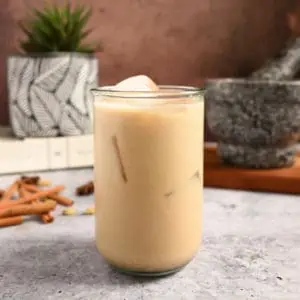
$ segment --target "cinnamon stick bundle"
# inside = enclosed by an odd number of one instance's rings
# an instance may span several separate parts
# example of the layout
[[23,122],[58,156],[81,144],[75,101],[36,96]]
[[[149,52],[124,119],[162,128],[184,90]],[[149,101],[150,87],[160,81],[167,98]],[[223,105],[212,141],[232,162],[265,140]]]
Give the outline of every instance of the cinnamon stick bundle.
[[[61,185],[46,189],[41,188],[41,186],[51,185],[51,181],[43,180],[38,176],[22,176],[14,182],[5,190],[0,190],[0,227],[3,227],[21,224],[24,220],[24,216],[31,215],[37,215],[45,223],[53,222],[54,217],[51,213],[56,207],[59,204],[65,206],[73,206],[73,200],[64,196],[60,195],[60,192],[65,189],[65,186]],[[93,182],[89,182],[88,186],[84,188],[84,193],[92,193],[94,188]]]
[[50,200],[44,203],[35,203],[30,205],[24,204],[22,204],[2,209],[0,209],[0,219],[2,218],[6,218],[18,216],[33,215],[39,215],[54,210],[56,206],[56,202],[54,201],[50,201]]
[[61,191],[65,188],[63,185],[58,185],[58,186],[45,190],[39,190],[39,192],[32,194],[29,195],[25,197],[20,198],[16,200],[6,201],[1,201],[0,204],[0,209],[8,208],[14,206],[20,205],[32,202],[40,198],[49,197],[49,195],[57,193]]

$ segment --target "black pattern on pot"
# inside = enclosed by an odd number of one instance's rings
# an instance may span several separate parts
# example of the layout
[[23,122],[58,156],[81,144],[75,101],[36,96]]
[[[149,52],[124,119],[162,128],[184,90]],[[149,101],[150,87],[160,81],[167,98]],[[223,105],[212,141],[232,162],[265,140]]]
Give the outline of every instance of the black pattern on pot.
[[251,168],[268,168],[288,166],[293,163],[295,151],[294,147],[300,135],[300,82],[253,81],[238,79],[211,80],[205,94],[208,125],[218,141],[218,152],[223,161],[228,163]]

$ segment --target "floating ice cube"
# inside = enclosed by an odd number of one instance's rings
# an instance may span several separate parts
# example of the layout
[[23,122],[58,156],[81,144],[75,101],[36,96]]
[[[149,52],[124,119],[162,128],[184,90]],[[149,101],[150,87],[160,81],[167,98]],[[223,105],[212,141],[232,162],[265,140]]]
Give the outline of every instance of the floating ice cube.
[[140,92],[147,91],[158,91],[159,87],[154,83],[154,81],[145,75],[139,75],[131,77],[130,77],[122,81],[115,85],[115,89],[122,91],[136,91]]

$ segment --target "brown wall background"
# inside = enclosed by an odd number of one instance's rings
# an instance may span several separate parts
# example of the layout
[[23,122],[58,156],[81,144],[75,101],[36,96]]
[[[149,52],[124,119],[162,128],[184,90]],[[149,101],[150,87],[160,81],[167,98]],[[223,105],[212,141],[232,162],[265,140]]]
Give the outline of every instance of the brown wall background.
[[[104,52],[98,54],[100,61],[100,84],[110,84],[132,75],[140,73],[147,74],[152,77],[160,84],[181,84],[200,85],[207,77],[245,76],[258,67],[269,57],[275,55],[279,51],[290,36],[290,31],[287,26],[286,13],[297,0],[154,0],[91,0],[79,1],[74,1],[93,5],[93,15],[90,26],[96,28],[91,38],[102,41],[104,48]],[[31,6],[41,6],[42,0],[1,0],[0,25],[0,124],[8,124],[7,99],[5,65],[7,55],[16,52],[20,32],[17,25],[18,20],[23,19]]]

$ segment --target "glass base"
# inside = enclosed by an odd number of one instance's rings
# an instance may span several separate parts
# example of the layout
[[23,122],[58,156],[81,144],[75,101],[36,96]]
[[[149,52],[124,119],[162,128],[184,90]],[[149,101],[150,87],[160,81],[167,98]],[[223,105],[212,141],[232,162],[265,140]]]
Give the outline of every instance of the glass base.
[[156,272],[148,272],[138,271],[120,268],[114,265],[110,264],[111,267],[117,271],[124,274],[136,277],[149,277],[147,278],[156,277],[162,277],[171,275],[178,272],[186,266],[186,264],[177,268],[169,270]]

